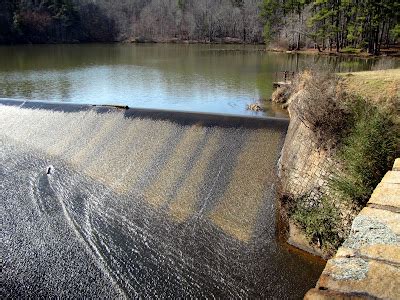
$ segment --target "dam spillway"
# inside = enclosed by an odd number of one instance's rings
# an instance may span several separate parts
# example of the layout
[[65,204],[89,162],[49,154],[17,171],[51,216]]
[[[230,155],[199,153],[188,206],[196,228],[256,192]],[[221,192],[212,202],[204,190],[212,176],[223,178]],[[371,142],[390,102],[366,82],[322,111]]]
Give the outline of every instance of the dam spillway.
[[286,119],[255,119],[160,111],[140,110],[5,100],[0,100],[0,173],[2,229],[3,293],[6,297],[38,297],[165,298],[187,297],[206,298],[246,298],[251,297],[300,298],[315,283],[324,265],[296,254],[277,242],[275,186],[277,162],[288,124]]

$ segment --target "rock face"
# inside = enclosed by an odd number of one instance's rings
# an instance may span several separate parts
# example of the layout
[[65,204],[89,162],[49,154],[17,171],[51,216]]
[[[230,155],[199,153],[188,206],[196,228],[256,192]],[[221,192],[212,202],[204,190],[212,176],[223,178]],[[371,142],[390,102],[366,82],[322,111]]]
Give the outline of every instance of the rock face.
[[[288,207],[291,201],[307,196],[306,200],[312,205],[319,202],[323,195],[329,195],[330,191],[328,182],[332,175],[340,168],[335,158],[335,150],[319,147],[315,132],[309,128],[299,115],[295,108],[297,102],[302,102],[304,95],[304,91],[299,83],[300,88],[292,94],[288,102],[289,103],[288,110],[290,117],[290,123],[283,147],[279,164],[279,185],[278,189],[281,200],[281,216],[283,220],[282,224],[287,224],[286,233],[288,243],[296,247],[311,253],[324,257],[329,257],[330,253],[315,246],[311,245],[300,229],[292,222],[288,220]],[[343,205],[338,203],[343,217],[343,235],[345,235],[351,224],[353,210],[346,207],[340,207]]]
[[[332,171],[336,165],[332,153],[327,150],[321,149],[316,145],[313,131],[308,128],[301,120],[295,111],[289,105],[290,124],[283,148],[280,163],[280,170],[279,174],[281,183],[281,191],[284,195],[292,198],[296,198],[306,194],[310,194],[316,197],[326,192],[327,188],[327,181]],[[301,97],[296,95],[293,97]]]
[[400,159],[397,159],[392,171],[388,172],[376,188],[367,205],[354,220],[350,235],[333,259],[329,260],[317,284],[316,288],[311,290],[306,294],[305,299],[356,299],[361,298],[374,299],[378,298],[389,299],[400,299]]

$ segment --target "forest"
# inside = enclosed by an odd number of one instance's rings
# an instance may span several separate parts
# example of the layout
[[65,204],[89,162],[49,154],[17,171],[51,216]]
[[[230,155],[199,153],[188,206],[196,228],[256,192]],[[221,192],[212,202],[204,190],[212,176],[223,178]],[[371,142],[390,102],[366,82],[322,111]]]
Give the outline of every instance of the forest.
[[298,50],[302,48],[315,48],[321,51],[349,52],[358,49],[377,55],[383,47],[387,48],[398,42],[400,34],[400,1],[384,0],[122,0],[118,1],[104,0],[1,0],[0,5],[0,43],[60,43],[132,41],[141,42],[174,42],[183,41],[194,42],[265,43],[271,48]]

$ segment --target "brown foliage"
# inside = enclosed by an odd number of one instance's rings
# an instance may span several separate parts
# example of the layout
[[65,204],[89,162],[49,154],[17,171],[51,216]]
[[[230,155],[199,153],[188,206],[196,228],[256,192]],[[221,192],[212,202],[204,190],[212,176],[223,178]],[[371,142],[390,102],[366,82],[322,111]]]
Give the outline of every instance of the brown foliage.
[[292,93],[290,86],[286,85],[279,87],[274,91],[272,95],[271,100],[276,103],[285,104],[287,103]]
[[325,148],[331,148],[335,146],[347,127],[348,123],[348,113],[346,107],[346,97],[340,88],[339,79],[336,75],[325,73],[318,73],[310,71],[300,76],[297,85],[297,95],[291,103],[292,107],[304,124],[314,132],[319,146]]

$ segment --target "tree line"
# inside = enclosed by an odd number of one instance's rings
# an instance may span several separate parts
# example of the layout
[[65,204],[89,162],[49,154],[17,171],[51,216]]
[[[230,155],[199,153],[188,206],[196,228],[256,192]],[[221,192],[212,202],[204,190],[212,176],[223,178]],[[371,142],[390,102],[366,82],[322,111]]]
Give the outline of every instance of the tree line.
[[400,27],[399,23],[400,13],[400,1],[392,0],[264,0],[261,13],[264,21],[264,37],[267,42],[279,42],[286,43],[289,49],[298,49],[303,46],[310,46],[314,44],[319,51],[327,49],[336,51],[356,49],[364,49],[373,54],[379,54],[382,46],[388,47],[392,44],[396,43],[400,35]]
[[315,47],[322,51],[326,49],[340,51],[356,48],[365,49],[374,54],[379,54],[382,45],[388,47],[399,39],[400,31],[399,21],[400,13],[400,2],[396,0],[121,0],[117,1],[105,0],[1,0],[0,5],[0,43],[96,42],[122,41],[136,39],[136,41],[161,41],[190,40],[202,42],[219,42],[264,43],[291,50],[306,47]]
[[30,43],[60,42],[121,41],[135,38],[142,40],[194,40],[202,42],[224,41],[228,38],[232,41],[247,43],[262,43],[262,24],[260,18],[260,8],[261,0],[121,0],[117,1],[105,0],[1,0],[0,5],[0,42],[7,43],[13,42]]
[[51,0],[2,0],[0,4],[0,43],[56,43],[79,42],[92,42],[96,41],[103,42],[115,40],[116,36],[117,28],[114,20],[110,19],[104,11],[93,1]]

